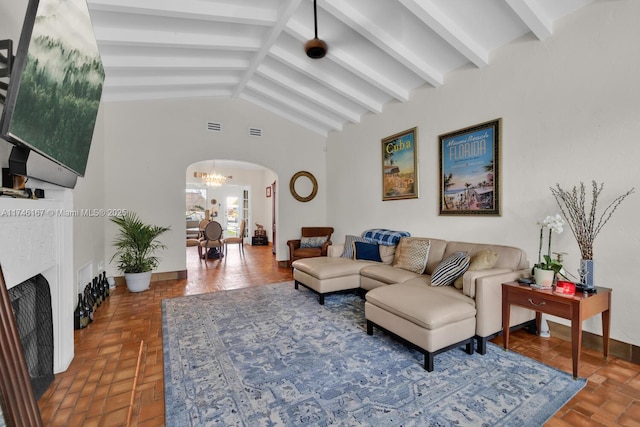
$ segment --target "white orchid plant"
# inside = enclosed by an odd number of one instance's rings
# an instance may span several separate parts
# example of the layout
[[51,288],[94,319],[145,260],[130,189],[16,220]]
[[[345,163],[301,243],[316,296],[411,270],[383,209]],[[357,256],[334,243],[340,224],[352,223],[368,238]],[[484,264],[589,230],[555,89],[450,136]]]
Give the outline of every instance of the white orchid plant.
[[[556,274],[559,273],[562,268],[562,264],[556,259],[552,259],[551,254],[551,247],[552,235],[554,232],[558,234],[563,232],[564,221],[560,215],[556,213],[555,215],[549,215],[537,223],[540,227],[540,233],[539,250],[538,263],[533,266],[536,268],[547,270],[553,270]],[[548,240],[547,253],[543,257],[542,252],[545,229],[548,229]]]

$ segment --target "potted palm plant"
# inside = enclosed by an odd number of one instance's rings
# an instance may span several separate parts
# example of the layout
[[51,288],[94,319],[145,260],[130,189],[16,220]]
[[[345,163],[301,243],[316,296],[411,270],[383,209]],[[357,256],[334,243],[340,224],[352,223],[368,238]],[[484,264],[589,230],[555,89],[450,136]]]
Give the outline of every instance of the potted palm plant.
[[159,260],[154,254],[158,250],[167,248],[157,238],[171,228],[144,224],[134,212],[128,212],[121,216],[113,217],[109,219],[119,227],[119,232],[114,239],[113,244],[116,250],[110,261],[112,261],[117,257],[119,270],[124,273],[128,289],[132,292],[140,292],[149,288],[152,270],[157,268]]

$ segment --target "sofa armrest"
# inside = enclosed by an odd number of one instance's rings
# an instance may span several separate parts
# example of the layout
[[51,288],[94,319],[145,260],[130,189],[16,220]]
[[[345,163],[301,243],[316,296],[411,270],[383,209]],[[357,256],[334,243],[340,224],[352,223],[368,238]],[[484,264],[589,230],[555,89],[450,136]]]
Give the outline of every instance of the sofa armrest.
[[289,247],[290,251],[290,253],[293,253],[294,250],[300,248],[301,240],[302,239],[293,239],[287,241],[287,246]]
[[[513,270],[504,268],[500,269],[496,268],[491,269],[477,270],[465,272],[463,276],[463,293],[471,298],[476,298],[477,290],[477,279],[482,278],[494,276],[500,276],[504,274],[512,273]],[[496,283],[500,287],[502,282]],[[489,282],[493,284],[493,281]]]
[[332,245],[328,247],[327,252],[327,256],[330,257],[341,257],[342,254],[344,249],[344,244],[330,244]]
[[[531,273],[530,269],[524,269],[522,270],[512,271],[476,278],[475,283],[475,296],[477,315],[476,333],[479,336],[485,337],[496,333],[502,331],[502,283],[518,280],[518,278],[529,277]],[[535,318],[535,312],[521,307],[511,306],[510,326],[516,325],[526,322]]]

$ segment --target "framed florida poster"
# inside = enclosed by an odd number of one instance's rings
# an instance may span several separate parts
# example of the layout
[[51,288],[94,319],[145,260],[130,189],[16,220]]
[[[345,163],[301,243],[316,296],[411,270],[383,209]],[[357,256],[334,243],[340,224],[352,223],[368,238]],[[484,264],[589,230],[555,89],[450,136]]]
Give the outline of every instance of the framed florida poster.
[[382,201],[414,198],[418,198],[418,176],[417,153],[417,128],[413,128],[382,139],[382,166],[383,188]]
[[500,215],[500,156],[501,118],[492,121],[472,126],[439,136],[440,168],[439,176],[440,186],[440,215],[489,215],[496,216]]

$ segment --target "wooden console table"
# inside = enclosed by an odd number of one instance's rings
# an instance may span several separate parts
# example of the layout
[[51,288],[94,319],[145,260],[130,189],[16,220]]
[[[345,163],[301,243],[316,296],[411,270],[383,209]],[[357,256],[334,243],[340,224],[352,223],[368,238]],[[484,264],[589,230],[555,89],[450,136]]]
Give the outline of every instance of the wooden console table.
[[508,350],[509,336],[510,306],[515,305],[531,309],[536,311],[536,322],[537,330],[540,330],[541,317],[543,313],[571,320],[571,329],[573,377],[577,379],[580,357],[580,353],[582,342],[582,321],[601,312],[603,337],[603,357],[608,358],[609,344],[611,296],[611,289],[607,288],[597,287],[597,293],[588,295],[577,293],[572,297],[567,297],[554,294],[551,290],[540,290],[514,282],[502,283],[502,310],[504,349]]

